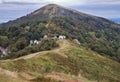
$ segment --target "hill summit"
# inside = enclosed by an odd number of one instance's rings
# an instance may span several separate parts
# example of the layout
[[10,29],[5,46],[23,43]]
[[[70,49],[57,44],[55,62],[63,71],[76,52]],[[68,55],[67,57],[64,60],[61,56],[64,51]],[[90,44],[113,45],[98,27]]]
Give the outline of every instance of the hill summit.
[[[45,15],[50,17],[54,17],[67,16],[68,17],[69,16],[74,17],[78,19],[84,20],[84,19],[88,20],[86,19],[92,19],[102,21],[103,18],[102,18],[95,16],[83,13],[70,8],[63,7],[56,4],[49,4],[35,11],[28,15],[29,16],[36,16]],[[106,19],[103,20],[108,22],[108,20],[104,20]]]

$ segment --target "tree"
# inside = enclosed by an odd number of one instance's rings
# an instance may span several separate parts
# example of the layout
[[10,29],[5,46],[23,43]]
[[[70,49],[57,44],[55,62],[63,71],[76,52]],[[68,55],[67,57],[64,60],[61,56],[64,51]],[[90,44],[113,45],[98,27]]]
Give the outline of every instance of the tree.
[[0,36],[0,46],[1,46],[5,48],[9,45],[9,40],[7,36]]
[[23,37],[19,39],[18,40],[16,43],[16,48],[19,50],[21,50],[25,48],[28,44],[28,42],[26,38]]

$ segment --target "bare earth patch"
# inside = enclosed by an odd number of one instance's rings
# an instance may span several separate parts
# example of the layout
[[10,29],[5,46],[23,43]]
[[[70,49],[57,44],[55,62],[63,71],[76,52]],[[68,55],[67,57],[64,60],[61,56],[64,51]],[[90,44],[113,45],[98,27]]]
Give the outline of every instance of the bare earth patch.
[[44,77],[48,78],[49,77],[63,82],[84,82],[79,79],[77,79],[65,78],[60,76],[56,74],[48,74]]
[[4,74],[11,77],[17,78],[18,76],[17,72],[13,71],[11,71],[0,68],[0,73],[3,74]]
[[19,74],[27,80],[28,80],[35,78],[29,74],[25,72],[22,72]]

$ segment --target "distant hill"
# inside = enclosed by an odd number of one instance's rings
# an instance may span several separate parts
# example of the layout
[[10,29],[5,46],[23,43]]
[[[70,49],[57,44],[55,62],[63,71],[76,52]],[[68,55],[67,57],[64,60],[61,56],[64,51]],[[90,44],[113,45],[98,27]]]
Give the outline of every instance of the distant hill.
[[29,45],[29,41],[32,40],[36,40],[34,39],[40,40],[44,35],[53,36],[65,35],[68,39],[77,39],[82,43],[80,44],[91,49],[103,55],[105,55],[114,59],[118,61],[120,61],[120,25],[113,22],[104,18],[99,17],[87,14],[71,9],[67,8],[54,4],[49,4],[27,15],[17,19],[13,21],[9,21],[8,23],[4,23],[0,25],[0,46],[7,48],[11,51],[13,52],[17,52],[25,48]]
[[120,24],[120,18],[112,18],[109,20],[111,20],[119,24]]

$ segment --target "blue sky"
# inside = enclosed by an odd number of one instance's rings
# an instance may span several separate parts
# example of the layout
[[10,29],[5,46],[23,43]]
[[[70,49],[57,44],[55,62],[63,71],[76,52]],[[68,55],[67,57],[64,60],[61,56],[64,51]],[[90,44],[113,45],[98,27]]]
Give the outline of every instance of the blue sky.
[[10,21],[8,20],[13,20],[20,17],[25,15],[37,9],[38,9],[43,6],[50,3],[53,3],[67,7],[68,7],[78,10],[78,11],[94,15],[103,17],[108,18],[120,18],[120,0],[102,0],[104,1],[100,0],[0,0],[0,23]]

